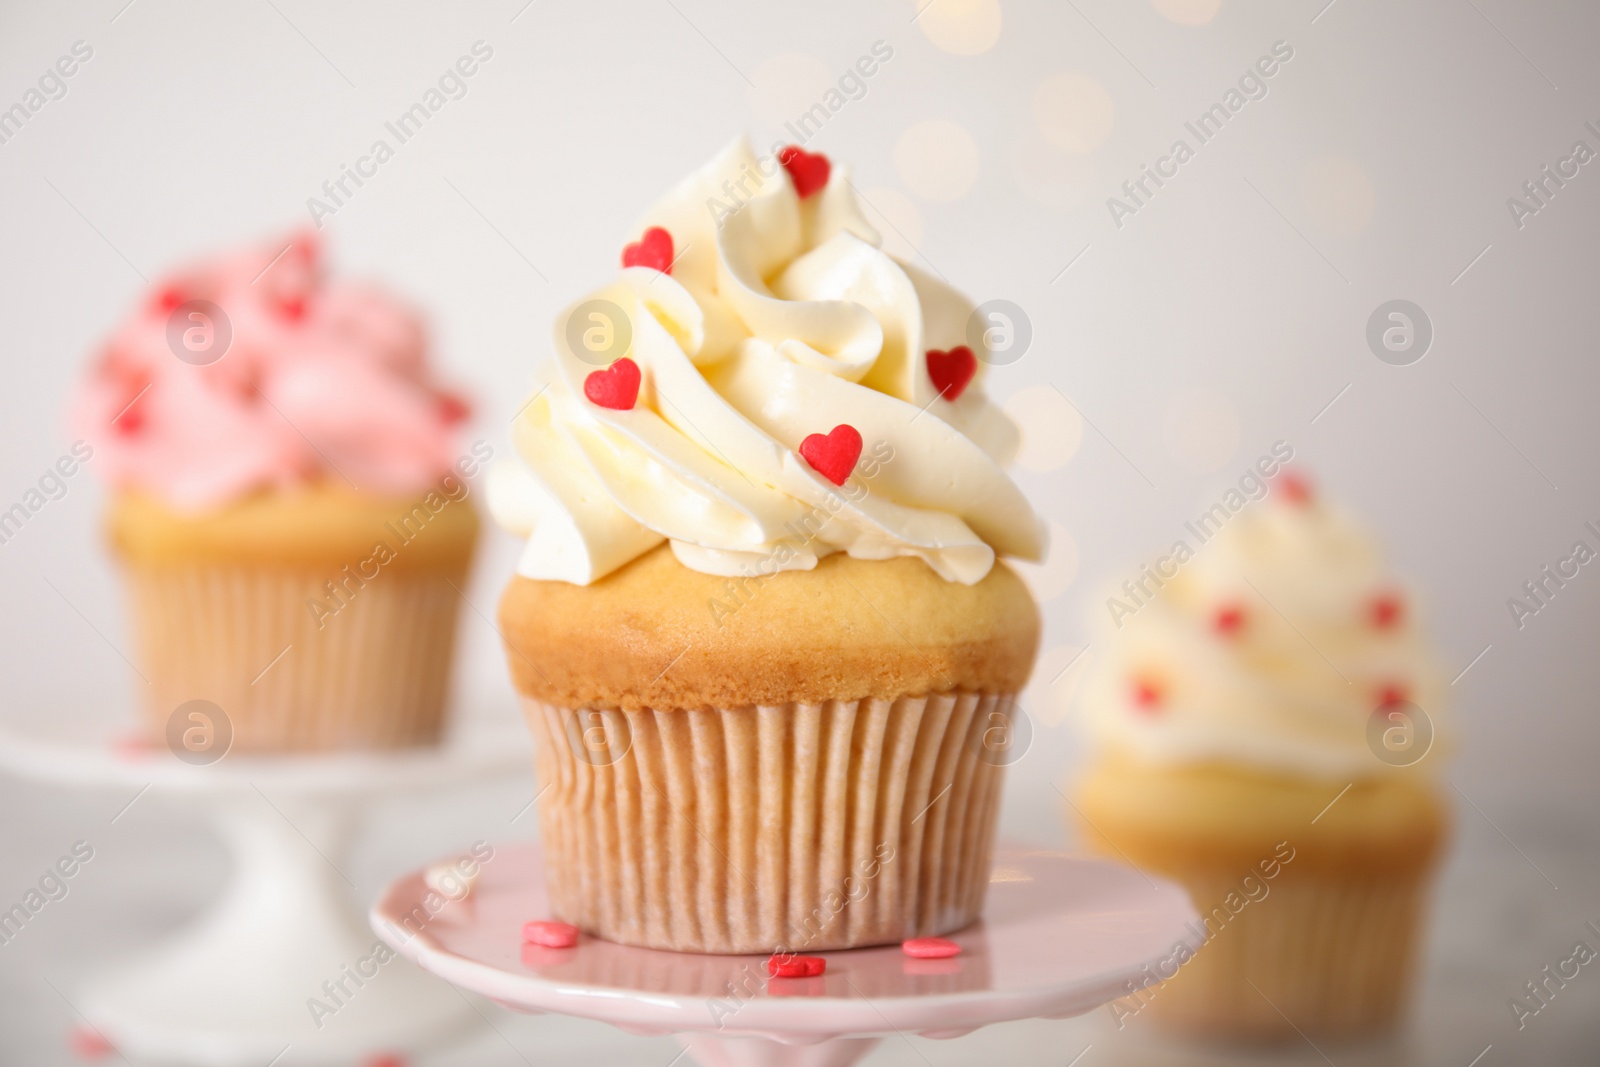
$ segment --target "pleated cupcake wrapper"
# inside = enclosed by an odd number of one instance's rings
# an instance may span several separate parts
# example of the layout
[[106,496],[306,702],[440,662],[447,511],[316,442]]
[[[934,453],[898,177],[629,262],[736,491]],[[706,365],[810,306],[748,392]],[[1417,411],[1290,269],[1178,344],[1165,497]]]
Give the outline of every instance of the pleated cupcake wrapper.
[[1350,1037],[1381,1032],[1396,1024],[1408,1002],[1428,879],[1427,872],[1371,877],[1364,881],[1329,879],[1293,871],[1291,866],[1262,899],[1246,904],[1234,917],[1220,904],[1231,892],[1238,900],[1238,884],[1210,874],[1177,877],[1191,892],[1214,937],[1171,980],[1145,993],[1151,1017],[1165,1026],[1196,1035],[1222,1039],[1301,1040],[1296,1029],[1312,1036]]
[[[165,738],[172,711],[189,700],[205,699],[219,706],[232,726],[233,750],[315,750],[398,747],[435,742],[440,732],[454,638],[458,595],[443,571],[382,573],[346,595],[342,608],[328,595],[324,570],[254,567],[133,567],[128,570],[141,670],[149,681],[145,703],[148,728],[159,739]],[[320,617],[310,606],[313,600],[338,611]]]
[[553,916],[614,942],[683,951],[718,953],[801,952],[887,943],[956,931],[978,918],[987,887],[1004,768],[984,758],[983,732],[1010,698],[991,694],[943,694],[902,698],[699,710],[572,710],[525,698],[542,792],[538,803]]

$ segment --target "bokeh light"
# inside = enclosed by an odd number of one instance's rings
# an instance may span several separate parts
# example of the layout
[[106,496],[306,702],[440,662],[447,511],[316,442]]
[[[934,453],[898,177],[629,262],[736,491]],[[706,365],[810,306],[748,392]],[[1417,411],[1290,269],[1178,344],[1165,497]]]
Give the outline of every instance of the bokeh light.
[[932,202],[947,202],[956,200],[967,194],[974,185],[979,167],[979,153],[974,139],[962,126],[945,119],[930,119],[913,124],[898,138],[894,152],[896,170],[903,183],[919,198]]
[[1060,391],[1047,383],[1021,388],[1006,401],[1004,409],[1020,428],[1022,441],[1016,463],[1025,469],[1037,472],[1049,472],[1064,466],[1076,452],[1081,444],[1083,428],[1081,416]]
[[913,0],[921,14],[915,18],[925,37],[940,50],[956,55],[976,55],[991,49],[999,38],[1003,21],[999,0]]
[[1095,152],[1103,146],[1110,136],[1115,124],[1115,105],[1110,93],[1095,79],[1077,72],[1058,72],[1047,77],[1036,86],[1032,102],[1034,118],[1042,135],[1052,144],[1065,151],[1083,154]]

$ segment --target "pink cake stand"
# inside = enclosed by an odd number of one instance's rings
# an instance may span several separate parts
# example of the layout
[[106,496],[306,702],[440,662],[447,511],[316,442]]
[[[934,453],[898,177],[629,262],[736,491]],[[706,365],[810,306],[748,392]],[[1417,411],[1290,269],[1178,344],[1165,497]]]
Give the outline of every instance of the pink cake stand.
[[471,895],[458,902],[429,901],[420,871],[394,882],[371,911],[371,923],[382,940],[429,972],[517,1011],[550,1012],[603,1021],[640,1035],[675,1035],[703,1067],[840,1067],[857,1062],[885,1035],[897,1033],[949,1039],[989,1024],[1029,1018],[1063,1018],[1083,1013],[1151,983],[1154,967],[1182,946],[1198,949],[1196,914],[1182,889],[1111,863],[1012,846],[996,854],[984,920],[952,937],[964,950],[952,960],[912,960],[896,946],[825,953],[827,973],[815,978],[766,979],[765,957],[696,955],[635,948],[586,937],[570,950],[523,945],[519,931],[526,920],[549,917],[538,847],[528,844],[499,849]]

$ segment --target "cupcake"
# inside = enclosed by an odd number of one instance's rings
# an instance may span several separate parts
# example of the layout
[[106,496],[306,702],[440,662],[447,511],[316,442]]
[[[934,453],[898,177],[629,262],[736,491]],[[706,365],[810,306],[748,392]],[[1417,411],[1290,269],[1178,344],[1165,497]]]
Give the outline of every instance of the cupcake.
[[[1293,474],[1282,474],[1262,501],[1214,508],[1172,551],[1106,600],[1097,665],[1083,683],[1082,713],[1098,750],[1074,794],[1069,816],[1098,850],[1186,885],[1203,917],[1203,947],[1160,987],[1114,1006],[1119,1019],[1144,1011],[1175,1029],[1210,1038],[1263,1040],[1363,1036],[1395,1025],[1407,1002],[1429,882],[1445,842],[1448,812],[1431,775],[1441,758],[1434,734],[1446,689],[1417,625],[1414,601],[1392,578],[1370,536]],[[1244,485],[1259,497],[1267,483],[1251,474]],[[1268,458],[1260,473],[1271,476],[1279,462]]]
[[160,285],[110,338],[75,398],[73,421],[112,490],[108,520],[109,541],[126,577],[148,730],[174,746],[269,751],[382,748],[431,743],[440,735],[461,583],[466,575],[479,526],[466,483],[487,457],[484,447],[462,454],[453,443],[467,405],[435,381],[426,364],[427,339],[416,315],[377,289],[325,281],[315,238],[299,235],[179,272]]
[[843,168],[792,146],[759,157],[738,141],[648,211],[626,245],[618,278],[561,314],[547,379],[514,419],[515,461],[492,470],[488,498],[496,520],[528,541],[499,611],[511,672],[534,736],[549,895],[555,917],[619,943],[714,954],[845,948],[955,931],[978,917],[986,888],[1013,697],[1027,681],[1038,640],[1038,613],[1023,583],[996,556],[1040,559],[1046,542],[1040,521],[1001,468],[1017,447],[1016,429],[980,387],[985,352],[970,304],[941,281],[880,251]]

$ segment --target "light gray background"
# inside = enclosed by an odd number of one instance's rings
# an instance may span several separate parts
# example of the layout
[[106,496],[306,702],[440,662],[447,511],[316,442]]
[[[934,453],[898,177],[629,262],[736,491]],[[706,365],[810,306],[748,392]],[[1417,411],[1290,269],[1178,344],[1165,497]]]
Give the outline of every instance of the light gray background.
[[[854,0],[802,5],[705,0],[320,5],[296,0],[221,5],[107,2],[0,7],[0,107],[7,107],[79,39],[95,56],[0,152],[0,359],[0,509],[14,503],[67,446],[62,410],[86,359],[155,277],[191,256],[307,223],[306,202],[480,38],[494,57],[328,224],[325,233],[341,270],[380,278],[428,309],[441,358],[482,403],[473,432],[499,451],[559,306],[609,277],[637,212],[738,132],[763,146],[878,39],[895,54],[811,145],[852,166],[894,249],[918,257],[977,299],[1015,300],[1032,321],[1032,350],[988,379],[1032,436],[1022,483],[1063,537],[1055,562],[1034,575],[1047,615],[1045,664],[1027,702],[1039,729],[1008,784],[1005,831],[1031,840],[1064,841],[1058,795],[1081,751],[1067,710],[1098,589],[1133,573],[1277,439],[1290,441],[1327,491],[1366,517],[1418,588],[1449,675],[1461,750],[1447,774],[1458,794],[1459,840],[1442,884],[1416,1024],[1403,1039],[1369,1049],[1326,1049],[1333,1062],[1462,1064],[1561,1063],[1593,1062],[1600,1047],[1600,978],[1586,972],[1519,1034],[1505,1002],[1600,919],[1597,802],[1600,568],[1588,567],[1519,632],[1505,601],[1600,519],[1594,323],[1600,162],[1590,164],[1519,230],[1505,201],[1600,121],[1599,12],[1584,2],[1078,0],[1074,3]],[[225,863],[194,814],[144,803],[110,825],[125,799],[0,781],[0,902],[11,903],[77,838],[94,842],[98,858],[15,943],[0,947],[0,1063],[60,1063],[74,982],[192,915],[220,883]],[[96,531],[103,498],[92,466],[0,550],[7,721],[126,713],[129,677],[121,601]],[[522,782],[379,812],[350,867],[369,897],[392,875],[478,836],[511,840],[529,828],[508,823],[531,790]],[[893,1040],[870,1063],[1068,1063],[1181,1062],[1191,1054],[1108,1028],[1101,1016],[1077,1022],[1016,1024],[950,1043]],[[493,1014],[502,1032],[438,1063],[668,1063],[675,1049],[595,1025]],[[1279,39],[1295,58],[1136,215],[1114,226],[1105,199],[1156,157]],[[1365,345],[1368,314],[1392,298],[1415,300],[1433,320],[1433,348],[1413,366],[1386,366]],[[463,707],[511,715],[496,634],[467,611],[458,690]],[[517,548],[500,534],[489,536],[469,596],[488,614]]]

